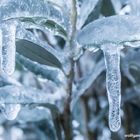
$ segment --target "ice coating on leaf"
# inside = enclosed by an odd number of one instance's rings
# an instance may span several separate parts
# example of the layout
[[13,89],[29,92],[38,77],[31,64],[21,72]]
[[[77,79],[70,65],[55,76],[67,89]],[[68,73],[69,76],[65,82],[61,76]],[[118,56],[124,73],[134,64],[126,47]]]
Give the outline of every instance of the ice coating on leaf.
[[23,18],[27,17],[27,18],[31,17],[35,17],[48,18],[56,21],[61,23],[63,22],[63,18],[61,10],[58,7],[54,6],[49,2],[42,0],[9,0],[11,1],[3,2],[2,3],[0,7],[0,20],[7,20],[15,18]]
[[5,22],[1,24],[2,28],[2,36],[3,34],[2,39],[2,69],[6,74],[10,75],[14,72],[15,68],[15,56],[16,48],[15,43],[16,27],[16,23],[14,23],[14,21],[12,22]]
[[17,116],[21,108],[21,105],[19,104],[4,104],[2,110],[3,115],[4,115],[7,120],[12,120],[16,119]]
[[100,19],[93,22],[92,22],[86,26],[78,33],[77,38],[78,42],[83,45],[88,45],[89,48],[94,47],[100,47],[102,44],[107,43],[111,43],[120,44],[125,42],[136,41],[140,40],[140,20],[138,17],[134,16],[125,15],[121,16],[117,15],[118,16],[112,16],[105,18]]
[[80,9],[79,16],[78,14],[79,18],[78,16],[77,28],[80,29],[84,24],[89,15],[95,7],[97,3],[99,0],[84,0]]
[[38,107],[31,109],[27,106],[26,106],[24,107],[23,107],[19,114],[17,118],[18,121],[22,123],[34,121],[39,121],[45,119],[46,119],[46,115],[48,118],[50,111],[49,113],[48,109],[44,108],[38,108],[40,107],[36,108]]
[[121,47],[114,47],[117,45],[111,44],[106,44],[102,46],[102,49],[104,53],[104,56],[106,68],[106,85],[108,98],[109,104],[109,126],[111,130],[115,132],[118,131],[121,125],[120,109],[121,99],[121,82],[120,65],[120,51],[121,50],[117,49]]

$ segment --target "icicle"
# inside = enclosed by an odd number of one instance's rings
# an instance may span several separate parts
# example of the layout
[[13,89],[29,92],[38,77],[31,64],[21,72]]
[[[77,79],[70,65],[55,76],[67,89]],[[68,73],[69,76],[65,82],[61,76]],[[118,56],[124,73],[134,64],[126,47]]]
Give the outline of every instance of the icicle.
[[106,85],[108,97],[109,105],[109,126],[111,130],[115,132],[118,131],[121,125],[120,109],[121,97],[121,83],[120,66],[120,51],[119,47],[113,44],[107,44],[102,46],[102,51],[103,49],[104,54],[106,69]]
[[7,120],[12,120],[16,119],[17,116],[21,108],[20,104],[3,104],[2,112],[4,116]]
[[1,41],[3,41],[2,44],[2,69],[6,74],[10,75],[14,72],[15,68],[15,53],[16,49],[15,42],[16,26],[16,24],[14,22],[10,23],[12,22],[8,23],[10,22],[5,23],[5,21],[2,25],[3,40]]

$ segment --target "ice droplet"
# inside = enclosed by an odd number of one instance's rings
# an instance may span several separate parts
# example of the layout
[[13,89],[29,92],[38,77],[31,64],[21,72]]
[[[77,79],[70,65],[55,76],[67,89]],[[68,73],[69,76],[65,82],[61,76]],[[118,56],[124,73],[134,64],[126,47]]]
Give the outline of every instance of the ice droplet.
[[17,25],[12,22],[5,22],[3,23],[2,24],[2,34],[3,32],[2,41],[2,69],[6,74],[10,75],[14,72],[15,68],[15,53],[16,49],[15,42],[16,26]]
[[4,116],[7,120],[12,120],[16,119],[17,116],[21,108],[21,105],[19,104],[4,104],[2,110],[2,112]]
[[109,104],[109,126],[111,130],[111,131],[115,132],[118,131],[121,125],[120,109],[121,97],[121,83],[120,66],[120,50],[118,46],[113,44],[106,44],[102,46],[102,49],[104,53],[104,56],[106,68],[106,85],[108,98]]

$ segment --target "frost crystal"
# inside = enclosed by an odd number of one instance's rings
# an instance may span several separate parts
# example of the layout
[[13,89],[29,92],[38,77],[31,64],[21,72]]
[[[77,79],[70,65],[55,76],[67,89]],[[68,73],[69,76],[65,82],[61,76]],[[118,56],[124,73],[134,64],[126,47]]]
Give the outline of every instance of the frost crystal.
[[112,131],[118,131],[121,125],[120,109],[121,97],[121,83],[120,66],[120,52],[119,47],[113,44],[107,44],[102,46],[102,49],[104,53],[106,69],[106,84],[108,97],[109,105],[109,126]]

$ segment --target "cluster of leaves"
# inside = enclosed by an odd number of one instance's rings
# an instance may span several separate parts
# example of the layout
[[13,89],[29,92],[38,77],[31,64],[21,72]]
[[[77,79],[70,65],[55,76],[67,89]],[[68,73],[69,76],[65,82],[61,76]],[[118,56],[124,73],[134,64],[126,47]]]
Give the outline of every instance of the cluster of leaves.
[[[21,104],[22,107],[17,118],[12,121],[7,121],[1,115],[1,128],[3,129],[2,136],[3,140],[11,139],[18,140],[36,139],[45,140],[91,140],[96,139],[100,140],[113,139],[125,139],[124,135],[131,133],[140,133],[139,122],[140,124],[139,115],[139,92],[140,70],[139,57],[140,52],[138,48],[140,39],[139,34],[140,28],[138,28],[139,21],[134,15],[138,16],[140,4],[139,0],[131,0],[127,1],[123,0],[54,0],[7,0],[1,0],[0,15],[4,20],[4,22],[11,20],[15,20],[20,24],[17,26],[16,41],[16,71],[12,78],[3,74],[0,77],[0,97],[1,104],[8,103],[17,104]],[[108,104],[105,85],[105,67],[103,54],[99,47],[107,41],[119,44],[123,44],[125,48],[121,52],[122,93],[122,101],[124,114],[122,112],[123,124],[119,132],[115,134],[110,132],[108,125]],[[120,19],[121,15],[129,15],[134,16],[128,18],[124,18]],[[77,41],[83,42],[84,46],[79,45]],[[91,31],[93,27],[100,30],[99,32],[95,30]],[[85,31],[86,27],[91,25],[91,28]],[[85,51],[88,47],[92,52]],[[113,38],[116,31],[118,36]],[[19,130],[19,136],[15,135]],[[83,31],[83,35],[78,35]],[[129,48],[131,46],[136,48]],[[10,138],[12,134],[14,137]],[[134,26],[131,28],[132,23]],[[115,15],[115,17],[109,17]]]

